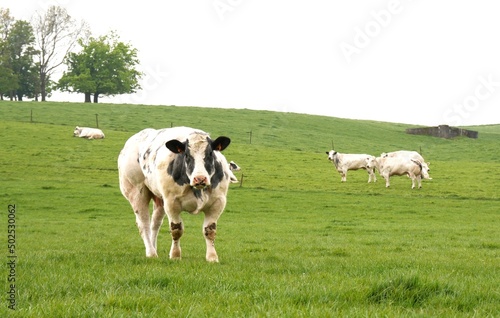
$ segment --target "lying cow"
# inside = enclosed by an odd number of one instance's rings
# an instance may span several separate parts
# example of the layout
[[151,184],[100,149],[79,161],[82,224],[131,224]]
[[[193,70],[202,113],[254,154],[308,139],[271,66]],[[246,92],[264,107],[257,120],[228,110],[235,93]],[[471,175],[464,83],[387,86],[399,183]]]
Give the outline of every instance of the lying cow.
[[424,175],[423,178],[426,179],[432,179],[429,174],[430,169],[429,168],[429,162],[426,162],[422,156],[417,151],[400,150],[381,154],[381,157],[398,157],[403,158],[414,159],[418,161],[423,164],[424,169],[426,169],[425,177]]
[[103,131],[97,128],[82,127],[76,126],[76,127],[73,134],[74,137],[78,137],[90,139],[101,139],[105,138]]
[[[202,232],[206,242],[206,260],[210,262],[218,262],[218,257],[214,245],[216,234],[217,222],[225,207],[231,172],[227,161],[221,152],[230,144],[230,138],[222,136],[213,140],[205,131],[186,127],[177,127],[158,130],[148,128],[137,133],[128,139],[118,157],[119,180],[121,192],[130,203],[136,216],[136,222],[145,246],[147,257],[157,257],[157,236],[165,215],[167,215],[172,241],[169,255],[171,259],[181,259],[180,239],[185,229],[180,212],[184,211],[194,214],[205,212]],[[150,219],[149,203],[153,199],[153,211]]]
[[369,175],[368,182],[376,182],[375,165],[370,163],[374,161],[375,157],[371,155],[367,154],[353,154],[339,153],[335,150],[331,150],[325,153],[328,155],[328,159],[332,162],[341,176],[341,182],[346,182],[347,170],[356,170],[363,169],[367,171]]
[[386,183],[386,187],[390,187],[390,176],[399,176],[406,175],[411,178],[412,182],[412,189],[416,188],[415,187],[415,182],[419,183],[418,184],[418,188],[421,188],[421,178],[429,177],[427,171],[428,168],[425,162],[421,162],[415,159],[403,157],[399,157],[395,156],[393,157],[388,156],[384,157],[377,157],[375,160],[377,168],[381,176],[385,179]]
[[238,183],[238,179],[237,178],[234,174],[233,171],[240,171],[241,169],[234,161],[230,161],[229,163],[230,175],[230,179],[231,183]]

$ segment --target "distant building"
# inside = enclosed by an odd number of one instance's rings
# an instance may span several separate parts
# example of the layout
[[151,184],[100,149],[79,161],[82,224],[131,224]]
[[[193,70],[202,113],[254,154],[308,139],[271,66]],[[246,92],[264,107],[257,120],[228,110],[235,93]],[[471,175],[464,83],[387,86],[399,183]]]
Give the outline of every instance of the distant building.
[[471,138],[478,138],[478,133],[479,132],[455,127],[451,127],[447,125],[438,125],[440,126],[432,127],[412,128],[406,129],[406,133],[410,134],[423,135],[427,135],[444,138],[453,138],[459,136],[465,136]]

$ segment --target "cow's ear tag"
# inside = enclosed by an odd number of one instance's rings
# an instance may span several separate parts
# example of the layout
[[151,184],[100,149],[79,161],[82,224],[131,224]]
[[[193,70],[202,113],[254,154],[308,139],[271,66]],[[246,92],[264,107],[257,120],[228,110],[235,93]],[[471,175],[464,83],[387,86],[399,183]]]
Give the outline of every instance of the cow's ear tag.
[[180,147],[177,147],[177,152],[179,153],[181,153],[185,150]]

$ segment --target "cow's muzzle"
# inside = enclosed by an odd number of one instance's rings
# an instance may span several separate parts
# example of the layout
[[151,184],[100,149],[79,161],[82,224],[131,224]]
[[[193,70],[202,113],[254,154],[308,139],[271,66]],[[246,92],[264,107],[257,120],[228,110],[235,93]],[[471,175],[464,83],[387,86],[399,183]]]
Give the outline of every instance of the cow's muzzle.
[[192,187],[199,190],[201,189],[205,189],[206,188],[210,185],[209,182],[208,178],[204,176],[198,176],[193,178]]

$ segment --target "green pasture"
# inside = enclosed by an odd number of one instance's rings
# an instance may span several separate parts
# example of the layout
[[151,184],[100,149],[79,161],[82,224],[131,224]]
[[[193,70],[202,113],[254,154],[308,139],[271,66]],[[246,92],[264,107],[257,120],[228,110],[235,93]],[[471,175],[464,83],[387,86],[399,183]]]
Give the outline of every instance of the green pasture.
[[[15,102],[0,101],[0,200],[2,296],[0,317],[500,317],[500,151],[500,125],[467,127],[479,131],[479,139],[457,138],[452,140],[405,134],[410,125],[265,111],[168,106]],[[147,259],[131,207],[119,191],[116,162],[118,154],[127,138],[143,128],[163,128],[172,126],[189,126],[206,130],[213,138],[224,134],[233,140],[223,154],[243,167],[236,175],[243,183],[230,185],[227,208],[219,220],[216,246],[220,263],[213,264],[205,262],[205,244],[202,234],[202,215],[183,214],[186,232],[182,238],[183,260],[169,261],[170,237],[167,226],[161,229],[158,242],[159,259]],[[432,180],[424,180],[422,189],[411,189],[411,180],[406,177],[392,177],[390,189],[377,173],[377,183],[367,184],[368,176],[364,171],[350,171],[344,184],[325,154],[333,146],[340,152],[374,154],[401,149],[420,151],[430,164]],[[107,137],[101,141],[71,137],[75,126],[96,126],[96,120]],[[8,224],[15,224],[15,249],[9,249]],[[15,205],[15,217],[8,213],[9,205]],[[8,309],[14,299],[15,309]]]

